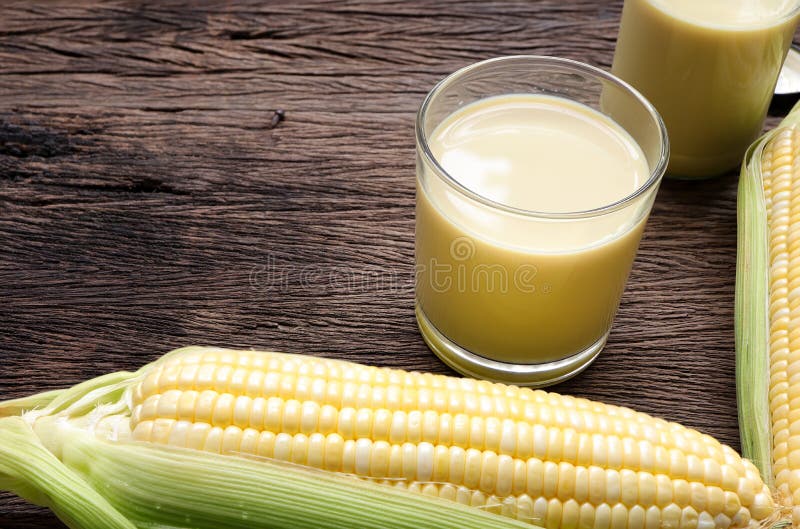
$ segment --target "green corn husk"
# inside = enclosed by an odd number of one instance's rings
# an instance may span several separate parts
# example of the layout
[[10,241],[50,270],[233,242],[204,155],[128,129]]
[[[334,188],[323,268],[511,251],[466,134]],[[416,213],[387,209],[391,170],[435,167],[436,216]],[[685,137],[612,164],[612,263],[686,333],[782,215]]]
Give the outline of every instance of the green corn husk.
[[155,362],[134,373],[121,372],[99,377],[65,390],[0,403],[0,490],[9,490],[34,503],[49,507],[71,529],[194,529],[321,528],[362,529],[473,528],[493,529],[533,527],[529,524],[453,502],[343,475],[260,458],[217,454],[131,441],[129,391]]
[[761,157],[767,143],[783,128],[800,123],[800,104],[797,104],[778,128],[764,135],[751,146],[746,155],[742,166],[738,190],[737,207],[738,221],[735,316],[736,362],[737,395],[742,455],[752,461],[760,471],[763,481],[773,489],[771,416],[769,404],[769,263],[768,228],[761,168]]

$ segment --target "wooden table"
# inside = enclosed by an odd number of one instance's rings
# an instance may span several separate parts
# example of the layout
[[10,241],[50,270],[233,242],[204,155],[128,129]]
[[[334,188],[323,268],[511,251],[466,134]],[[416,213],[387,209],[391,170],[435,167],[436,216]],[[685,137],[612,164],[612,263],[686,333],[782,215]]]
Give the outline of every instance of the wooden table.
[[[507,54],[541,54],[562,56],[610,67],[622,1],[601,0],[485,2],[383,0],[355,2],[297,0],[292,2],[226,2],[134,8],[130,2],[5,4],[0,23],[0,399],[69,385],[109,371],[135,368],[173,348],[190,343],[284,350],[440,373],[451,373],[426,347],[418,333],[413,310],[414,155],[413,119],[424,94],[443,76],[476,60]],[[700,429],[738,448],[734,374],[733,312],[736,234],[736,176],[697,183],[664,182],[607,348],[586,373],[555,390],[628,406]],[[0,497],[0,528],[54,528],[59,523],[47,512],[7,495]]]

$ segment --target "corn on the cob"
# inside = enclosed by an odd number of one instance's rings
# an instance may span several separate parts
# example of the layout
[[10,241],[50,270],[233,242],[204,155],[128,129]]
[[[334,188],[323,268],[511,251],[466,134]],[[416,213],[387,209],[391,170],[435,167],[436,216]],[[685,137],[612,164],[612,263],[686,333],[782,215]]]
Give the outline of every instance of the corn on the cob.
[[[399,371],[304,356],[204,348],[189,348],[174,352],[132,376],[104,412],[102,406],[89,413],[94,434],[106,439],[194,453],[210,452],[238,460],[243,457],[290,462],[449,500],[547,528],[648,529],[704,529],[754,526],[776,515],[771,493],[752,464],[707,435],[624,408],[539,391],[474,380]],[[61,395],[45,408],[22,415],[56,455],[64,448],[51,431],[54,417],[95,404],[94,397],[66,405]]]
[[774,486],[777,497],[784,511],[790,513],[794,526],[800,525],[800,355],[800,207],[800,129],[797,124],[800,114],[794,110],[780,127],[767,135],[751,148],[743,166],[739,195],[739,256],[737,270],[737,341],[740,417],[744,453],[756,462],[765,480]]
[[769,228],[770,258],[770,292],[769,296],[770,336],[770,407],[772,416],[773,452],[773,472],[777,489],[788,505],[792,507],[795,524],[800,522],[800,435],[800,405],[791,400],[800,396],[800,384],[796,380],[800,365],[790,351],[799,349],[796,336],[800,319],[795,298],[800,278],[800,264],[798,254],[800,239],[790,231],[791,224],[798,221],[800,198],[796,189],[800,181],[800,175],[794,180],[800,168],[793,161],[800,158],[800,131],[794,126],[780,131],[766,146],[762,158],[762,169],[765,200]]

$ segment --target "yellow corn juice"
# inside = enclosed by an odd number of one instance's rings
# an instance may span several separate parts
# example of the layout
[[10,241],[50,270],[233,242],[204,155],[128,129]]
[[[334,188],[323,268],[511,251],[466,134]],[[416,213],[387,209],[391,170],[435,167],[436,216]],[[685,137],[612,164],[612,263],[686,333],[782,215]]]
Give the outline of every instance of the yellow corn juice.
[[[633,211],[626,209],[586,219],[553,219],[549,215],[592,210],[622,200],[643,186],[651,175],[643,151],[624,129],[604,115],[579,103],[547,95],[515,94],[488,98],[466,105],[445,119],[427,139],[434,157],[455,183],[434,174],[418,177],[416,221],[417,308],[437,331],[459,346],[479,356],[507,363],[532,364],[555,361],[576,354],[605,339],[617,309],[649,210],[649,203]],[[533,217],[514,209],[541,213]]]
[[656,107],[667,127],[671,149],[669,174],[686,177],[713,176],[739,166],[746,148],[760,133],[780,69],[797,25],[797,15],[793,13],[798,0],[625,0],[612,72],[635,87]]

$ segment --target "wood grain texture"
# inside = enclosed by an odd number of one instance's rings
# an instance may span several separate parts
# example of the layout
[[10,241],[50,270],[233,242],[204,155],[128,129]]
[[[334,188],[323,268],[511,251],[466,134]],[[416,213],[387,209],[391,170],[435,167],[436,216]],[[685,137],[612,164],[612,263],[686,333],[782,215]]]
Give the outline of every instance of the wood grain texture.
[[[4,3],[0,28],[0,399],[73,384],[108,371],[135,368],[175,347],[190,344],[259,347],[451,374],[428,350],[417,332],[413,310],[414,115],[422,98],[437,80],[461,66],[492,56],[523,53],[558,55],[609,67],[622,2],[602,0],[484,2],[368,0],[350,2],[301,0],[292,2],[163,2],[151,7],[128,2],[80,3]],[[736,231],[734,175],[702,183],[666,182],[662,187],[607,349],[585,374],[554,389],[562,392],[625,405],[694,427],[738,448],[734,379],[733,306]],[[0,527],[7,529],[58,527],[50,513],[6,495],[0,497]]]

